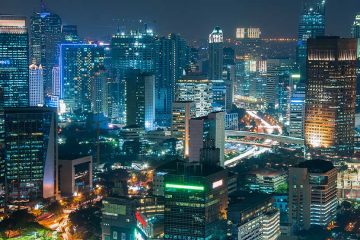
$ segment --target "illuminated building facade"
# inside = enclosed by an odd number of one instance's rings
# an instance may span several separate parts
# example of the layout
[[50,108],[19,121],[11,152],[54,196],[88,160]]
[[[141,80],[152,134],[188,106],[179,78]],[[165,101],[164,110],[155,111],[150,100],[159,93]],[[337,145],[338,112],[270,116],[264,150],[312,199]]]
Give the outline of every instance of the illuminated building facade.
[[305,106],[305,88],[301,87],[298,87],[293,94],[290,101],[290,113],[289,132],[289,136],[294,137],[300,138],[304,138],[304,128]]
[[325,36],[325,10],[326,0],[315,0],[310,3],[308,2],[304,2],[302,13],[300,17],[298,29],[298,33],[297,56],[297,60],[296,60],[300,70],[301,80],[302,84],[306,82],[306,72],[307,50],[307,40],[313,38],[320,36]]
[[331,162],[322,160],[309,160],[289,169],[289,219],[294,231],[305,229],[305,230],[309,229],[311,225],[325,226],[336,217],[337,199],[337,191],[336,187],[337,173],[337,169],[333,166]]
[[351,33],[352,38],[360,38],[360,13],[358,13],[355,17],[355,18],[354,22],[352,26]]
[[43,89],[44,91],[43,82],[43,70],[41,65],[39,66],[33,64],[29,66],[29,96],[30,106],[43,106],[44,104],[44,96]]
[[172,136],[177,139],[181,141],[182,141],[182,146],[184,154],[185,157],[189,156],[189,135],[190,123],[190,119],[195,117],[196,113],[195,104],[196,103],[188,101],[180,102],[177,101],[173,103],[172,118],[172,129],[171,127]]
[[91,83],[92,86],[91,91],[91,111],[96,114],[100,114],[105,116],[107,117],[109,116],[109,112],[110,100],[108,96],[109,88],[109,84],[111,81],[108,76],[107,72],[103,67],[102,69],[98,69],[93,75]]
[[212,81],[208,80],[205,76],[193,73],[183,77],[177,81],[176,88],[176,101],[194,101],[196,108],[196,117],[205,116],[212,111],[213,94],[212,89]]
[[57,139],[57,118],[55,109],[46,108],[31,107],[27,108],[11,108],[5,109],[5,167],[7,188],[6,193],[9,204],[18,205],[25,205],[30,202],[45,198],[51,198],[55,196],[57,189]]
[[61,88],[62,92],[60,97],[64,100],[68,112],[73,112],[77,110],[80,110],[84,112],[91,112],[91,98],[92,80],[95,73],[97,71],[103,66],[104,58],[104,48],[101,47],[95,44],[88,44],[66,43],[60,45],[60,72]]
[[146,130],[147,131],[154,130],[155,126],[155,80],[154,75],[146,73],[141,73],[140,70],[129,70],[126,76],[126,122],[127,126],[133,126],[135,125]]
[[[224,156],[225,134],[225,112],[213,112],[206,116],[190,119],[190,130],[189,153],[189,162],[201,162],[206,161],[210,162],[215,165],[224,166]],[[208,154],[215,155],[210,157]]]
[[113,118],[117,119],[120,123],[125,124],[126,120],[126,99],[125,80],[126,72],[131,69],[138,69],[144,72],[154,72],[156,67],[156,40],[153,31],[146,28],[142,31],[118,32],[112,36],[110,47],[111,62],[112,70],[114,74],[113,78],[115,79],[111,93],[113,99],[112,104],[114,109],[118,109],[112,114]]
[[341,39],[337,37],[322,37],[308,40],[307,82],[305,105],[305,124],[304,128],[305,140],[305,144],[310,154],[334,154],[342,156],[349,156],[353,155],[354,141],[356,82],[356,65],[357,43],[355,39]]
[[229,196],[230,199],[228,210],[228,221],[233,227],[233,233],[234,239],[247,239],[252,240],[263,239],[276,240],[280,235],[280,214],[278,210],[273,207],[273,201],[271,195],[257,193],[237,192]]
[[348,162],[347,164],[346,162],[347,169],[338,172],[337,181],[338,197],[341,199],[356,200],[360,198],[360,163],[352,162]]
[[58,45],[62,39],[62,20],[58,15],[48,11],[44,5],[41,6],[41,11],[33,14],[30,20],[30,59],[31,63],[43,66],[44,84],[44,94],[50,94],[52,89],[52,70],[54,66],[58,65]]
[[174,102],[176,81],[182,77],[187,66],[189,59],[188,47],[186,42],[180,35],[174,34],[170,34],[166,37],[159,38],[156,42],[156,50],[158,54],[156,54],[156,90],[157,88],[156,97],[156,121],[159,126],[171,126],[171,117],[172,103]]
[[172,171],[165,175],[165,201],[164,224],[164,239],[226,239],[226,227],[225,223],[226,215],[226,211],[228,203],[227,190],[227,171],[217,166],[201,165],[183,165],[179,163],[172,163]]
[[223,50],[224,46],[223,41],[223,33],[220,27],[215,27],[211,34],[209,36],[209,63],[208,76],[210,80],[221,80],[222,78],[222,74],[224,57]]
[[239,39],[251,38],[252,39],[259,39],[261,35],[261,31],[260,28],[245,28],[241,27],[243,28],[236,28],[236,38]]
[[0,88],[3,89],[3,101],[4,107],[25,107],[29,106],[29,63],[28,46],[29,46],[27,29],[26,24],[26,18],[16,16],[0,15],[0,40],[1,44],[0,51]]

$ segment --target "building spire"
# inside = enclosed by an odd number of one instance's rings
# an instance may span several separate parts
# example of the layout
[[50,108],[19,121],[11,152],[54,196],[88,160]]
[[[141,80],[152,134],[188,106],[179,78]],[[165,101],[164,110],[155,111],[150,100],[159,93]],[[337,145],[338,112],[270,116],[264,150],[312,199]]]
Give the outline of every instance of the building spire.
[[46,5],[44,0],[40,0],[40,2],[41,12],[45,12],[46,10]]

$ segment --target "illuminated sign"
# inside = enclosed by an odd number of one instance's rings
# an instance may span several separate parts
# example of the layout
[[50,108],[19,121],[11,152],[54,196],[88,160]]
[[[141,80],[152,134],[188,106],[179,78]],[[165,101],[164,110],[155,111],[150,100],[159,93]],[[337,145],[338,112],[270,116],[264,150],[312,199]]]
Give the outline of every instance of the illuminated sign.
[[214,182],[213,181],[212,188],[214,189],[223,185],[223,180],[222,179]]
[[204,186],[200,186],[188,185],[170,184],[166,184],[165,187],[168,188],[183,189],[191,190],[204,191]]
[[147,225],[146,221],[142,218],[142,217],[139,212],[136,212],[135,215],[136,218],[139,223],[141,223],[141,224],[145,229]]

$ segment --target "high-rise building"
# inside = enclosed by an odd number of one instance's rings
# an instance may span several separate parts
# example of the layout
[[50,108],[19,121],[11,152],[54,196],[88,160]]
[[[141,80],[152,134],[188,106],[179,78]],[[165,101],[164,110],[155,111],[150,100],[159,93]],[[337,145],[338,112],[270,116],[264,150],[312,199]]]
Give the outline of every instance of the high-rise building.
[[111,63],[114,74],[114,84],[112,92],[113,104],[113,108],[117,109],[118,113],[113,113],[114,117],[118,119],[119,122],[124,124],[126,120],[126,103],[125,78],[126,72],[130,69],[138,69],[144,72],[155,72],[156,39],[152,30],[145,27],[146,28],[142,31],[119,32],[112,36],[110,50],[111,48]]
[[302,81],[303,85],[306,81],[306,70],[307,48],[307,40],[319,36],[325,36],[325,8],[326,0],[313,0],[311,1],[304,1],[303,9],[300,17],[298,29],[298,34],[297,57],[296,61],[299,67],[301,79],[301,83]]
[[99,69],[94,73],[91,84],[92,85],[91,94],[91,111],[96,114],[102,114],[107,117],[109,116],[109,105],[110,107],[108,93],[110,80],[109,80],[107,72],[104,68],[101,69]]
[[88,44],[66,43],[60,45],[60,64],[61,96],[65,103],[68,112],[72,112],[78,110],[85,112],[91,112],[91,99],[92,79],[96,71],[97,71],[103,67],[104,57],[104,49],[96,44]]
[[213,94],[212,89],[212,82],[204,76],[200,74],[196,73],[192,73],[182,77],[182,78],[177,81],[176,86],[176,101],[191,101],[195,102],[196,108],[196,117],[205,116],[212,111]]
[[30,59],[31,63],[38,65],[42,65],[43,69],[44,81],[44,94],[50,94],[52,89],[52,70],[54,66],[58,65],[58,56],[59,50],[57,45],[61,42],[62,38],[61,26],[62,24],[61,18],[56,14],[49,11],[43,3],[40,12],[36,12],[31,16],[30,23]]
[[174,102],[176,81],[182,77],[189,61],[188,58],[188,47],[186,41],[181,36],[174,34],[169,34],[169,36],[160,38],[156,41],[156,62],[156,90],[157,88],[156,97],[156,121],[159,126],[171,126],[171,115],[172,103]]
[[60,75],[60,67],[58,66],[54,66],[52,70],[52,91],[51,95],[56,96],[61,96],[62,89]]
[[[206,161],[210,162],[215,165],[224,166],[224,156],[225,134],[225,112],[213,112],[206,116],[190,119],[190,131],[189,154],[189,162],[201,162]],[[210,151],[212,156],[209,157]]]
[[79,38],[77,29],[77,25],[62,25],[62,33],[63,37],[62,41],[64,42],[73,43],[78,43],[80,42],[80,38]]
[[223,39],[223,33],[220,27],[215,27],[211,34],[209,36],[209,42],[208,40],[209,46],[209,65],[208,76],[210,80],[220,80],[222,79],[222,75],[224,56],[223,50],[224,46]]
[[178,139],[178,140],[182,141],[183,147],[184,157],[188,157],[189,155],[189,139],[190,135],[189,131],[190,125],[190,119],[195,117],[196,111],[195,107],[195,103],[190,101],[186,101],[180,102],[179,101],[173,103],[172,117],[172,129],[171,127],[173,137]]
[[236,38],[239,39],[243,39],[247,38],[254,39],[259,39],[261,35],[261,31],[260,28],[255,28],[249,27],[251,28],[236,28]]
[[202,164],[196,164],[186,165],[189,163],[177,163],[171,162],[171,166],[167,170],[168,173],[164,176],[165,194],[164,231],[164,239],[218,239],[226,239],[226,227],[225,220],[228,201],[227,192],[227,171],[220,167]]
[[308,40],[307,80],[306,96],[305,103],[305,124],[304,128],[305,140],[305,144],[310,153],[333,154],[343,156],[352,156],[354,147],[354,139],[355,113],[356,67],[357,41],[354,39],[342,39],[338,37],[321,37]]
[[44,91],[43,84],[43,70],[41,65],[38,66],[34,64],[33,64],[29,66],[29,98],[30,106],[43,106],[44,104],[44,96],[43,89]]
[[289,131],[289,136],[294,137],[300,138],[304,138],[304,128],[305,106],[305,89],[301,87],[298,87],[292,96],[290,102],[290,112]]
[[29,106],[29,65],[28,46],[29,46],[27,29],[26,24],[26,18],[24,17],[4,15],[0,15],[0,40],[1,44],[0,51],[0,87],[3,91],[3,103],[4,107],[25,107]]
[[56,111],[48,108],[29,107],[27,108],[11,108],[5,109],[5,146],[4,144],[5,160],[6,194],[9,204],[16,205],[26,204],[33,201],[45,198],[50,198],[54,197],[57,191],[57,178],[56,174],[57,162],[57,120]]
[[358,13],[355,17],[355,18],[354,22],[352,26],[351,33],[352,38],[360,38],[360,13]]
[[135,125],[147,131],[154,130],[155,126],[155,80],[154,75],[147,73],[143,73],[139,70],[129,70],[126,76],[126,124],[129,126],[133,126]]
[[336,217],[337,199],[337,191],[336,187],[337,171],[330,161],[318,160],[309,160],[289,169],[289,199],[288,203],[289,207],[289,221],[292,226],[294,231],[305,230],[309,229],[311,225],[318,225],[324,227]]

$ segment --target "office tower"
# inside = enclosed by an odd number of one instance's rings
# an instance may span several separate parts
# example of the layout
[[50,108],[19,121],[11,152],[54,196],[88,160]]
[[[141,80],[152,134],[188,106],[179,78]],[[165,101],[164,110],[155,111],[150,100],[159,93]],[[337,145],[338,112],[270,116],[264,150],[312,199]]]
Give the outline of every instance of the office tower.
[[360,13],[358,13],[355,17],[355,18],[354,22],[352,26],[351,33],[352,38],[360,38]]
[[306,96],[305,103],[305,127],[304,131],[305,137],[305,144],[310,153],[334,154],[338,156],[352,156],[354,147],[355,106],[356,74],[356,67],[357,41],[354,39],[343,39],[336,37],[321,37],[308,40],[307,80]]
[[236,70],[235,69],[235,65],[231,64],[227,65],[224,65],[222,74],[222,78],[225,84],[226,93],[225,102],[225,106],[224,110],[227,112],[230,112],[232,108],[232,105],[234,101],[234,88],[236,76],[235,74]]
[[237,28],[236,31],[236,40],[235,44],[236,56],[237,59],[250,60],[261,60],[264,56],[265,55],[263,39],[262,41],[261,36],[261,32],[260,28]]
[[44,94],[50,94],[52,89],[52,70],[54,66],[58,65],[58,54],[59,50],[57,45],[61,42],[62,38],[61,26],[62,24],[61,18],[57,15],[51,12],[43,5],[41,7],[41,11],[33,14],[30,19],[30,62],[37,65],[41,65],[43,67],[44,85]]
[[308,160],[294,167],[290,167],[289,172],[289,221],[295,231],[302,230],[302,229],[306,230],[310,228],[310,225],[318,225],[324,227],[331,221],[335,219],[336,215],[337,201],[337,194],[336,185],[337,171],[330,161],[318,160]]
[[60,70],[61,70],[59,66],[54,66],[52,70],[52,90],[51,95],[56,96],[61,96],[62,89],[60,75]]
[[155,75],[156,79],[156,121],[159,126],[171,126],[171,117],[172,103],[174,102],[176,81],[182,77],[189,61],[188,47],[186,41],[181,36],[174,34],[169,34],[168,36],[159,38],[156,42],[156,63],[156,71]]
[[212,92],[213,96],[212,103],[212,110],[215,111],[224,111],[226,110],[227,90],[225,81],[222,79],[218,80],[211,80],[212,86]]
[[305,88],[301,87],[298,87],[295,91],[291,98],[290,103],[290,117],[289,128],[288,133],[289,131],[289,136],[299,138],[304,138],[304,128],[305,106]]
[[100,68],[94,73],[91,84],[92,85],[91,94],[91,111],[96,114],[101,114],[107,117],[109,116],[109,100],[108,96],[109,84],[109,80],[107,71],[103,68]]
[[235,50],[231,47],[224,47],[223,50],[223,64],[224,66],[231,65],[235,65]]
[[265,101],[266,86],[267,78],[267,61],[263,60],[256,61],[254,60],[236,60],[235,67],[235,83],[234,90],[237,94],[245,97],[249,97]]
[[43,106],[44,104],[43,82],[43,70],[41,65],[38,66],[34,64],[33,64],[29,66],[29,98],[30,106]]
[[6,15],[0,15],[0,40],[1,44],[0,53],[0,87],[3,91],[3,103],[4,107],[27,107],[29,104],[29,75],[28,36],[25,17],[12,16]]
[[278,210],[273,207],[273,200],[271,195],[259,193],[237,192],[229,196],[230,199],[228,210],[228,219],[234,228],[232,233],[233,239],[248,239],[254,240],[259,239],[276,240],[280,235],[280,214]]
[[285,120],[283,121],[288,122],[289,114],[289,101],[292,93],[293,87],[293,83],[291,78],[293,67],[293,61],[287,58],[282,59],[267,59],[267,76],[265,92],[265,101],[268,112],[278,113],[280,119]]
[[178,140],[182,141],[183,147],[183,151],[184,157],[188,157],[189,155],[189,131],[190,119],[195,117],[196,113],[196,110],[195,103],[190,101],[186,101],[180,102],[181,101],[177,101],[173,103],[172,112],[172,129],[171,127],[172,135],[173,137],[178,139]]
[[297,57],[296,61],[300,71],[301,81],[302,85],[306,83],[306,71],[307,49],[307,40],[319,36],[325,36],[325,8],[326,0],[313,0],[305,2],[304,3],[301,15],[299,21],[298,32]]
[[126,120],[126,106],[125,99],[126,101],[125,88],[125,74],[130,69],[138,69],[144,72],[155,72],[155,40],[156,40],[152,30],[145,27],[146,28],[142,31],[119,32],[112,36],[110,50],[111,48],[111,63],[114,74],[114,84],[112,93],[114,101],[113,102],[113,108],[117,109],[118,113],[113,113],[114,117],[121,123],[124,124]]
[[188,165],[185,163],[177,163],[171,162],[171,165],[167,171],[168,173],[164,176],[165,188],[164,239],[183,239],[187,238],[194,239],[226,239],[226,226],[224,223],[226,217],[227,201],[227,171],[220,167],[216,166],[211,166],[203,164]]
[[[356,113],[359,113],[360,111],[360,56],[357,56],[357,73],[356,92]],[[351,34],[352,38],[354,38],[358,39],[358,43],[359,45],[360,33],[360,13],[358,13],[355,18],[355,20],[352,26],[351,30]]]
[[[190,130],[189,153],[189,162],[212,161],[216,161],[212,163],[220,166],[224,166],[224,156],[225,134],[225,125],[224,121],[225,117],[225,112],[213,112],[206,116],[190,119]],[[215,159],[208,159],[204,158],[207,150],[209,152],[212,150],[214,150]]]
[[27,107],[29,108],[11,108],[5,109],[5,145],[4,145],[6,169],[6,196],[9,204],[16,205],[25,205],[33,201],[45,198],[53,198],[57,190],[57,178],[56,174],[57,162],[57,120],[56,111],[49,108]]
[[182,78],[177,81],[176,86],[176,101],[191,101],[195,102],[196,108],[196,117],[205,116],[212,111],[213,92],[212,91],[212,81],[208,79],[204,76],[200,74],[196,73],[192,73],[182,77]]
[[104,48],[101,47],[95,44],[89,44],[65,43],[60,45],[60,76],[61,84],[60,88],[62,91],[60,96],[65,102],[67,112],[73,112],[79,110],[83,112],[91,112],[91,92],[92,86],[91,82],[95,72],[103,66],[104,56]]
[[241,28],[236,28],[236,38],[239,39],[243,39],[247,38],[252,39],[259,39],[261,35],[261,31],[260,28],[251,28],[253,27],[247,28],[243,28],[243,27]]
[[139,70],[129,70],[126,76],[126,122],[127,126],[137,126],[147,131],[154,130],[155,126],[155,82],[154,75],[147,73],[143,73]]
[[80,38],[79,38],[77,29],[77,25],[62,25],[62,42],[74,43],[78,43],[80,42]]
[[225,116],[225,130],[239,130],[239,117],[238,113],[234,112],[236,113],[226,113]]
[[222,79],[222,74],[224,55],[223,50],[224,46],[223,39],[223,33],[220,27],[215,27],[211,34],[209,36],[209,44],[208,49],[209,47],[209,63],[208,76],[210,80],[218,80]]

